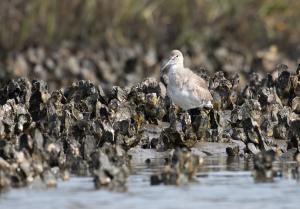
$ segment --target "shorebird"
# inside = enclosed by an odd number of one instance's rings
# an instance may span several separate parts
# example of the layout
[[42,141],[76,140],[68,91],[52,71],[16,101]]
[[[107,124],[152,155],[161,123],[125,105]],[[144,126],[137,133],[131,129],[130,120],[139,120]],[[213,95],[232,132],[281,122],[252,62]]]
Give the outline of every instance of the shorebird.
[[201,108],[205,107],[212,108],[212,101],[213,99],[205,80],[204,80],[189,69],[184,67],[183,59],[184,60],[182,53],[178,50],[173,50],[170,55],[168,59],[161,69],[161,73],[162,72],[167,69],[167,73],[169,81],[167,88],[167,93],[170,98],[174,104],[180,107],[184,110],[188,110],[200,107]]

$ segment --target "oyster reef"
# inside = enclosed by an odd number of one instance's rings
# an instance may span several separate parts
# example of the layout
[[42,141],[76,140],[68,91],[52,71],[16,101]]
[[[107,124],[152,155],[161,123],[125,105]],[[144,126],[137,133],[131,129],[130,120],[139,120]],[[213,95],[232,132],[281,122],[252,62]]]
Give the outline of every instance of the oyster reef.
[[[132,170],[131,162],[138,158],[134,153],[149,150],[165,154],[165,167],[150,177],[152,185],[163,184],[181,185],[193,180],[197,171],[203,163],[203,157],[219,151],[215,148],[218,144],[224,146],[221,150],[229,156],[249,158],[253,155],[253,175],[255,179],[269,181],[277,174],[272,165],[274,161],[282,156],[289,155],[299,160],[300,117],[300,67],[294,69],[282,64],[275,66],[272,72],[253,71],[237,73],[226,71],[209,71],[202,68],[195,71],[208,83],[208,88],[213,98],[211,109],[201,108],[184,111],[173,105],[167,95],[166,90],[168,83],[167,76],[148,77],[152,73],[159,72],[161,56],[154,51],[143,52],[138,49],[128,49],[114,53],[110,51],[98,52],[75,53],[67,47],[47,54],[44,48],[29,48],[8,58],[7,65],[1,66],[0,100],[0,189],[25,186],[42,181],[47,187],[56,187],[57,179],[68,180],[72,175],[93,177],[95,188],[99,189],[103,188],[116,191],[127,191],[126,181]],[[203,150],[207,145],[212,146],[211,151]]]

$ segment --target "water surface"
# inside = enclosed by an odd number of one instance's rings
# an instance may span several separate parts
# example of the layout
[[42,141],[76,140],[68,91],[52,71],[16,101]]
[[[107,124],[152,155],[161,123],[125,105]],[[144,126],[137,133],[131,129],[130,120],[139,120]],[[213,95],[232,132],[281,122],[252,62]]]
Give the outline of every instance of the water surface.
[[73,177],[70,181],[64,182],[59,182],[57,189],[47,189],[32,187],[17,189],[12,189],[7,192],[0,195],[0,209],[41,209],[39,208],[48,209],[53,208],[57,209],[66,208],[74,209],[81,208],[103,208],[107,209],[120,208],[129,208],[133,209],[137,208],[150,209],[156,208],[160,209],[193,208],[204,208],[208,209],[213,208],[261,208],[265,209],[282,208],[300,208],[300,184],[295,180],[289,177],[289,170],[296,165],[292,162],[277,163],[275,167],[284,168],[284,175],[275,179],[274,183],[255,183],[251,175],[251,171],[252,163],[242,159],[228,159],[224,157],[211,157],[205,159],[205,164],[201,170],[197,175],[197,182],[181,187],[160,185],[158,186],[150,186],[149,177],[151,174],[161,168],[161,160],[152,160],[150,167],[144,164],[136,165],[134,170],[134,174],[129,177],[128,182],[128,192],[124,193],[119,193],[102,190],[94,190],[93,183],[91,178],[85,178]]

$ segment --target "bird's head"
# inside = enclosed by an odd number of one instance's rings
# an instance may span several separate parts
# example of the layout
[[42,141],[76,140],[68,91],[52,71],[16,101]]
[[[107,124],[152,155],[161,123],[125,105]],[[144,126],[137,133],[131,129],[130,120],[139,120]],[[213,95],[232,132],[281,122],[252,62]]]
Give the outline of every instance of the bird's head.
[[162,66],[161,70],[163,71],[164,70],[174,65],[178,65],[179,67],[183,67],[183,57],[182,53],[178,50],[172,50],[169,56],[166,60]]

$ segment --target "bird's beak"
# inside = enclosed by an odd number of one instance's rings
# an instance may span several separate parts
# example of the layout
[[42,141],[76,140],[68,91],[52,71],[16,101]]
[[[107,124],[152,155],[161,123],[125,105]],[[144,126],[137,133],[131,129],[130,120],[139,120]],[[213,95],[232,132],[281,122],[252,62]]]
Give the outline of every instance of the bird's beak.
[[172,59],[168,59],[166,63],[165,61],[165,63],[161,69],[163,71],[170,63]]

